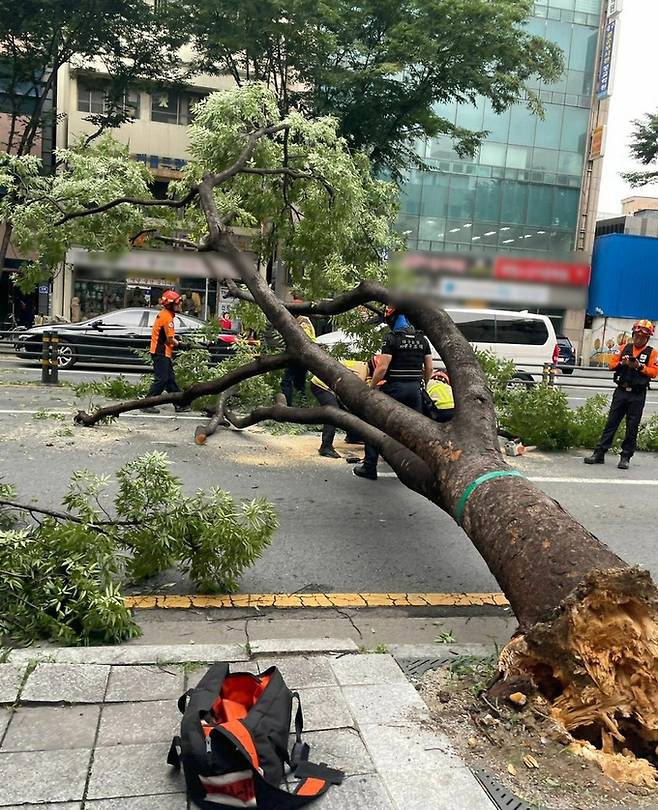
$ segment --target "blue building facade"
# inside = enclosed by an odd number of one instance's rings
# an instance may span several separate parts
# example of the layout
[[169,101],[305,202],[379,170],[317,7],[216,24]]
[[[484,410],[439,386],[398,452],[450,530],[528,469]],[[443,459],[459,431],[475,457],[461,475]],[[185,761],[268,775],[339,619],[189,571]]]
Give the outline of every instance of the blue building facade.
[[410,172],[402,189],[398,230],[406,236],[409,250],[456,253],[505,254],[543,257],[569,253],[575,246],[584,157],[586,156],[602,0],[538,0],[526,29],[558,44],[564,53],[565,72],[553,85],[534,84],[544,107],[545,119],[533,115],[522,102],[498,116],[484,98],[474,105],[443,104],[436,107],[437,113],[459,126],[475,131],[490,131],[474,160],[463,160],[453,151],[451,138],[443,137],[419,143],[417,150],[431,170]]
[[587,311],[589,315],[596,317],[627,319],[647,318],[658,321],[658,238],[616,233],[597,237],[595,241],[592,264],[592,273]]

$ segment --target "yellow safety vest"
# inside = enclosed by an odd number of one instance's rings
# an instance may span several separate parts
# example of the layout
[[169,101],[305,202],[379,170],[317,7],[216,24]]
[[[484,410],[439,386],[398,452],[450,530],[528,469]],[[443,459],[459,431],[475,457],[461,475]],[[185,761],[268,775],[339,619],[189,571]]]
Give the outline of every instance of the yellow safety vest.
[[[357,375],[364,383],[367,379],[368,367],[366,362],[355,360],[340,360],[341,364]],[[310,382],[323,390],[329,390],[329,386],[324,383],[318,376],[312,376]]]
[[430,380],[426,385],[426,389],[435,406],[440,410],[454,409],[454,398],[451,386],[438,380]]
[[309,338],[314,342],[316,341],[316,335],[315,330],[312,323],[308,317],[304,316],[299,316],[297,319],[298,324]]

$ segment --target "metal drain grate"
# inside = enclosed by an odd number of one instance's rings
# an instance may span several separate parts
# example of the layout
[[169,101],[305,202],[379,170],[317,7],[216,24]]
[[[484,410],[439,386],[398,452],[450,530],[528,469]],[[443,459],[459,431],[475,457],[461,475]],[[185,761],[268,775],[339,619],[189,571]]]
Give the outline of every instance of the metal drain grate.
[[[496,807],[500,810],[531,810],[538,807],[536,804],[532,806],[508,791],[504,786],[493,777],[485,771],[477,769],[473,769],[474,774]],[[540,810],[550,810],[542,805]]]
[[446,655],[436,658],[396,658],[397,663],[408,678],[412,680],[417,680],[425,673],[430,670],[436,669],[449,664],[455,661],[455,655]]

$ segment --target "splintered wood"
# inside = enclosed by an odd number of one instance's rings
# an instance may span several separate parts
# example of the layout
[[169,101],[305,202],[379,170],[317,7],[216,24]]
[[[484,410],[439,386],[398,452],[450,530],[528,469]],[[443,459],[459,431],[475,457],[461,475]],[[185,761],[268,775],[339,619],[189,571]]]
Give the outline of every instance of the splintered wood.
[[514,638],[501,653],[499,667],[505,679],[528,674],[538,690],[549,700],[553,719],[573,737],[572,751],[599,765],[605,774],[622,783],[654,788],[658,777],[658,758],[656,754],[658,738],[658,593],[648,574],[637,569],[592,572],[584,585],[566,599],[551,621],[535,625],[525,635]]

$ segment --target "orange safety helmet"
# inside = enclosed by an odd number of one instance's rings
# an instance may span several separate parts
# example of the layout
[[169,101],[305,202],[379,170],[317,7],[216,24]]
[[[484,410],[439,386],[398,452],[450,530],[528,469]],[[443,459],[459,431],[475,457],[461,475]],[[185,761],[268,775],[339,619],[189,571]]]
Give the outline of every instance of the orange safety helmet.
[[172,304],[176,304],[180,303],[181,299],[181,295],[177,291],[173,290],[168,290],[163,293],[161,298],[161,302],[163,305]]
[[644,319],[638,321],[633,324],[632,333],[639,332],[649,336],[654,336],[654,326],[653,322],[649,320]]

